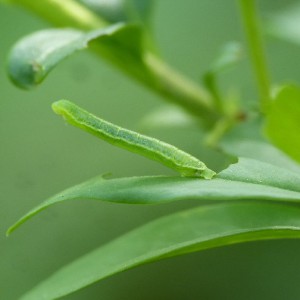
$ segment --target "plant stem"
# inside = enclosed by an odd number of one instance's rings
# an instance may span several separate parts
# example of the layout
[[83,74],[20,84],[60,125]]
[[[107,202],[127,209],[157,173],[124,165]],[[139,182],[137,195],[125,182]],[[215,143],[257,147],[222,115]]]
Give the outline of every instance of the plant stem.
[[216,122],[215,126],[211,132],[206,136],[205,143],[208,146],[212,148],[216,148],[218,144],[221,139],[236,123],[237,122],[233,119],[227,117],[223,117],[225,118],[221,119],[217,122]]
[[211,72],[207,72],[204,77],[203,79],[205,86],[210,92],[212,96],[212,99],[214,103],[216,109],[222,114],[224,111],[224,104],[221,97],[216,78],[215,74],[214,74]]
[[[211,123],[216,120],[217,114],[214,110],[213,102],[209,94],[197,84],[180,74],[165,63],[152,53],[146,50],[143,56],[143,61],[145,65],[145,69],[136,69],[133,71],[128,69],[126,64],[117,65],[123,71],[148,87],[176,104],[181,106],[191,114],[206,121],[206,123]],[[69,26],[85,30],[91,30],[103,27],[109,25],[97,15],[79,3],[73,0],[46,0],[42,1],[34,0],[11,0],[9,1],[24,7],[35,13],[47,21],[57,26]],[[94,53],[100,55],[113,62],[110,54],[99,46]]]
[[77,2],[73,0],[7,0],[10,2],[25,8],[32,12],[33,12],[42,18],[56,26],[63,27],[75,27],[84,30],[89,30],[92,28],[100,28],[108,25],[108,23],[97,15]]
[[157,91],[161,94],[172,100],[177,104],[183,107],[191,114],[195,116],[200,117],[209,123],[213,123],[218,117],[211,97],[209,93],[201,87],[179,73],[168,65],[153,53],[147,52],[144,58],[144,60],[150,71]]
[[263,43],[261,35],[259,20],[255,3],[255,0],[239,0],[241,11],[242,16],[244,24],[246,35],[248,41],[249,49],[256,78],[257,83],[260,96],[260,104],[262,112],[267,112],[270,102],[270,82]]

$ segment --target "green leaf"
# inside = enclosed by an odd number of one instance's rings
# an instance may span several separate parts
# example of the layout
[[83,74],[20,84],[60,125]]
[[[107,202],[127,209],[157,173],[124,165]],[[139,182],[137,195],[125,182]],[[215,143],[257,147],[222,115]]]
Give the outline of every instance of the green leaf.
[[108,21],[113,23],[123,21],[136,21],[136,20],[144,22],[147,21],[151,13],[152,7],[154,0],[109,0],[111,1],[103,0],[79,0],[79,2],[83,4],[89,8]]
[[92,41],[95,50],[100,52],[114,63],[120,66],[130,72],[138,72],[142,78],[145,77],[142,60],[141,55],[141,48],[140,31],[139,27],[132,25],[125,25],[120,23],[105,28],[92,31],[87,33],[82,31],[69,29],[56,29],[44,30],[37,32],[22,39],[17,43],[10,54],[8,66],[11,79],[19,86],[23,88],[30,88],[42,82],[43,80],[54,67],[67,57],[77,51],[87,48]]
[[[211,124],[219,115],[214,111],[210,95],[196,83],[178,73],[155,54],[155,47],[146,28],[139,23],[123,25],[118,24],[87,33],[78,31],[78,39],[74,39],[74,30],[69,38],[69,30],[46,30],[29,36],[18,43],[13,50],[9,62],[9,72],[12,79],[18,85],[24,88],[30,88],[41,82],[52,68],[67,56],[79,49],[83,49],[89,44],[95,54],[104,58],[112,63],[128,75],[169,100],[181,106],[194,116],[204,119],[207,124]],[[52,18],[47,18],[48,15],[39,1],[27,0],[23,4],[30,9],[37,5],[46,14],[40,14],[37,8],[37,14],[41,15],[52,23]],[[59,13],[68,13],[67,5],[63,5],[65,1],[49,0],[47,2],[55,11],[55,6],[59,6]],[[76,21],[76,14],[81,10],[74,9],[71,20]],[[87,23],[83,22],[79,28],[86,28]],[[92,22],[89,28],[100,27]],[[73,6],[75,0],[69,0]],[[56,16],[55,12],[49,16]],[[84,18],[84,22],[91,18]]]
[[65,266],[56,272],[23,296],[20,300],[48,300],[62,297],[119,272],[150,262],[158,261],[165,258],[216,247],[249,241],[285,238],[300,238],[300,208],[284,205],[261,203],[227,203],[227,204],[203,206],[171,215],[151,222],[120,237]]
[[258,118],[253,119],[238,125],[229,133],[223,138],[221,142],[221,146],[222,150],[228,154],[232,155],[236,157],[243,157],[250,158],[271,164],[278,167],[284,168],[289,170],[300,174],[300,165],[293,160],[288,156],[280,150],[272,145],[264,138],[260,135],[263,127],[262,120]]
[[197,200],[201,201],[216,200],[240,200],[245,199],[258,200],[291,201],[300,202],[300,173],[298,174],[269,164],[246,158],[240,158],[238,163],[232,165],[227,169],[218,174],[217,177],[211,180],[202,180],[195,178],[171,177],[156,176],[154,177],[136,177],[105,180],[98,177],[70,188],[52,197],[45,201],[25,215],[21,219],[8,229],[7,235],[11,233],[23,223],[41,211],[55,204],[71,200],[82,199],[97,200],[117,203],[132,204],[159,204],[182,200]]
[[300,45],[300,34],[299,30],[300,22],[300,2],[296,2],[290,5],[285,9],[271,15],[266,23],[266,27],[267,33],[277,38]]
[[232,140],[222,144],[222,148],[224,149],[226,153],[237,156],[241,156],[254,159],[272,164],[277,167],[281,167],[300,174],[300,166],[296,162],[292,160],[282,152],[280,150],[264,141],[260,141],[248,139],[241,139],[239,140]]
[[300,89],[295,86],[286,86],[279,92],[274,101],[266,118],[265,131],[267,135],[274,144],[280,149],[286,153],[296,161],[300,162]]

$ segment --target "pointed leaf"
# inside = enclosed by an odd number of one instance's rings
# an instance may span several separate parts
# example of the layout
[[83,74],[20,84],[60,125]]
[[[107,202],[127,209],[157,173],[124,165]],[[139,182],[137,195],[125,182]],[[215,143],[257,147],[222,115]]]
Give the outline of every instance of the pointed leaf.
[[15,45],[10,55],[8,64],[10,77],[18,86],[28,89],[42,82],[43,80],[54,67],[67,57],[77,51],[87,48],[92,41],[98,41],[93,44],[96,48],[100,52],[114,63],[119,65],[124,68],[129,72],[133,69],[143,69],[141,58],[140,29],[133,25],[125,25],[121,23],[104,28],[92,31],[87,33],[82,31],[70,29],[56,29],[44,30],[37,32],[22,39]]
[[285,238],[300,238],[300,208],[284,205],[260,203],[226,203],[228,204],[204,206],[185,211],[161,218],[132,231],[76,260],[58,271],[23,296],[20,300],[47,300],[60,298],[114,274],[150,262],[160,260],[164,258],[221,246],[249,241]]
[[274,101],[266,118],[266,122],[265,129],[267,135],[274,144],[280,149],[286,153],[296,161],[300,162],[300,89],[295,86],[285,86],[279,93],[276,97]]
[[250,200],[300,201],[300,174],[293,172],[251,159],[241,158],[237,164],[233,164],[227,169],[218,174],[217,177],[211,180],[203,180],[195,178],[169,177],[158,176],[154,177],[137,177],[106,180],[95,178],[66,190],[50,198],[32,210],[24,216],[15,224],[8,229],[8,235],[23,223],[41,211],[55,204],[70,200],[81,199],[86,199],[131,204],[159,204],[182,200],[233,200],[252,199]]

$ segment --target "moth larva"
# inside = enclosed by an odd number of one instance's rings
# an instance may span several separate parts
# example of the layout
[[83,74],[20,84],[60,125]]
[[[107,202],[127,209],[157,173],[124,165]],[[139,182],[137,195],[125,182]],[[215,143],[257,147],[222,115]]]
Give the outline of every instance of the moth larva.
[[206,167],[206,165],[191,155],[171,145],[153,138],[125,129],[101,119],[82,109],[68,100],[61,100],[53,103],[52,107],[55,113],[63,116],[69,123],[86,131],[112,144],[142,155],[151,159],[158,161],[167,166],[181,173],[182,176],[193,177],[201,177],[207,179],[211,179],[215,174],[215,172]]

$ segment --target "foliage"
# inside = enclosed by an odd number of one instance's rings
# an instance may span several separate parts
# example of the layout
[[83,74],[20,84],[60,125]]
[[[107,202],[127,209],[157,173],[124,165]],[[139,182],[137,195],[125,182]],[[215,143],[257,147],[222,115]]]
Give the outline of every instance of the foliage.
[[[254,0],[240,0],[239,4],[258,90],[257,109],[244,108],[242,101],[237,101],[235,97],[229,97],[219,88],[218,77],[220,72],[239,63],[241,56],[241,44],[234,42],[225,46],[221,54],[203,76],[204,88],[171,68],[159,55],[149,28],[150,11],[153,5],[152,1],[117,0],[110,3],[104,1],[55,1],[11,0],[10,2],[20,5],[34,12],[54,25],[61,27],[73,27],[42,30],[25,37],[14,46],[10,54],[8,68],[9,75],[15,84],[22,88],[32,88],[42,82],[48,74],[67,57],[80,50],[90,48],[94,54],[107,60],[129,76],[184,110],[180,112],[172,108],[159,111],[147,119],[148,125],[157,126],[158,116],[164,116],[170,126],[194,123],[207,133],[206,145],[234,157],[234,162],[227,168],[216,174],[201,161],[169,144],[128,130],[99,119],[68,101],[62,100],[53,105],[54,111],[62,115],[70,123],[112,144],[153,159],[179,171],[180,175],[171,177],[165,176],[153,176],[107,179],[101,176],[72,187],[48,199],[25,215],[8,230],[8,235],[30,218],[54,204],[77,199],[87,199],[118,203],[148,205],[191,200],[202,201],[201,206],[155,220],[122,236],[65,266],[27,293],[22,299],[55,299],[66,295],[114,274],[139,265],[169,257],[231,244],[264,239],[299,238],[300,226],[299,207],[289,205],[300,201],[299,133],[300,129],[300,88],[294,85],[286,85],[273,93],[263,45],[262,28]],[[281,17],[275,16],[269,26],[271,34],[299,43],[298,36],[282,30],[282,22],[288,27],[292,23],[284,20],[295,11],[286,11]]]

